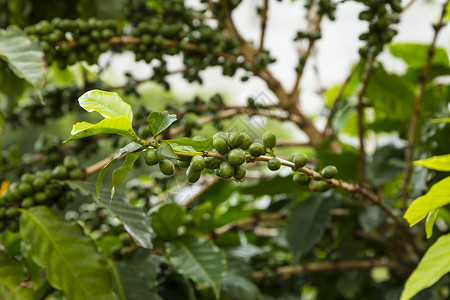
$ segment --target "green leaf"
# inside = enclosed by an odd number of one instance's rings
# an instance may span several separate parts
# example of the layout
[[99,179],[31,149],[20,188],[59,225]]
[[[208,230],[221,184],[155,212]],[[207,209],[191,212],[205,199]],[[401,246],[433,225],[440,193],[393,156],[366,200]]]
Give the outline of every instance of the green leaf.
[[30,245],[32,258],[41,267],[45,268],[48,281],[56,289],[63,290],[67,299],[117,299],[112,292],[111,275],[102,256],[97,250],[93,241],[85,235],[82,228],[77,224],[66,222],[45,206],[37,206],[23,211],[20,218],[20,231],[26,243]]
[[100,198],[100,187],[107,170],[113,163],[123,155],[137,150],[143,146],[139,144],[134,142],[131,142],[119,150],[117,154],[113,157],[113,159],[104,166],[101,170],[98,177],[97,176],[96,187],[96,193],[99,200]]
[[261,293],[256,285],[250,280],[240,275],[233,272],[234,273],[227,273],[223,281],[222,290],[226,292],[232,299],[239,300],[246,300],[250,299],[255,300],[264,299]]
[[159,300],[161,299],[154,289],[150,287],[148,282],[131,266],[125,263],[121,262],[117,262],[114,264],[119,276],[120,282],[115,282],[116,287],[120,286],[123,291],[125,295],[125,300],[139,300],[143,299],[154,300],[154,299]]
[[170,144],[165,141],[161,141],[161,143],[157,149],[157,152],[162,156],[165,158],[171,158],[176,159],[177,157],[177,156],[174,151],[174,150]]
[[103,120],[96,124],[85,122],[79,122],[74,125],[71,132],[72,136],[64,142],[99,134],[116,134],[121,135],[130,139],[135,142],[139,142],[140,138],[136,135],[132,127],[131,120],[125,116],[121,116],[117,118],[108,118]]
[[157,135],[159,134],[166,129],[174,122],[178,119],[177,118],[175,114],[170,114],[166,111],[162,111],[164,112],[153,112],[149,115],[148,120],[148,124],[149,128],[153,135]]
[[200,284],[207,284],[211,286],[217,299],[218,299],[222,283],[226,273],[227,267],[225,253],[209,240],[202,241],[197,237],[188,236],[176,241],[166,243],[166,247],[167,253],[174,267],[178,272]]
[[5,119],[3,114],[0,110],[0,134],[2,133],[4,129]]
[[432,186],[428,193],[414,200],[405,213],[404,217],[409,223],[411,227],[416,224],[420,221],[427,216],[427,214],[449,203],[450,203],[450,176],[438,182]]
[[0,29],[0,58],[5,61],[6,61],[9,67],[18,77],[22,78],[31,84],[36,89],[41,89],[45,83],[46,72],[44,60],[44,54],[40,48],[37,41],[32,41],[16,26],[11,26],[6,30]]
[[450,118],[440,118],[436,119],[432,119],[431,122],[434,123],[450,123]]
[[450,171],[450,154],[446,154],[448,155],[435,156],[430,158],[428,158],[421,160],[417,160],[412,163],[415,165],[420,165],[424,166],[429,169],[432,169],[440,171]]
[[437,216],[439,211],[439,208],[428,213],[428,214],[426,218],[426,228],[425,226],[427,238],[431,238],[433,231],[433,227]]
[[118,94],[114,92],[107,92],[99,90],[92,90],[85,93],[79,97],[78,101],[80,105],[84,109],[89,112],[95,111],[102,115],[105,118],[118,118],[122,116],[126,116],[132,123],[133,117],[132,110],[130,105],[122,100]]
[[330,212],[333,207],[333,202],[324,197],[313,197],[297,205],[289,216],[287,222],[287,238],[290,248],[294,255],[294,261],[296,262],[314,246],[316,242],[320,240],[325,230],[326,225],[330,222]]
[[[429,49],[429,45],[424,44],[402,43],[394,44],[389,46],[389,50],[393,56],[400,58],[405,61],[405,62],[409,67],[422,68],[426,61]],[[449,66],[449,60],[445,49],[436,46],[432,60],[432,65],[438,65]]]
[[376,149],[373,155],[369,157],[369,161],[367,169],[367,176],[370,182],[375,186],[380,186],[392,180],[397,177],[399,173],[403,171],[404,167],[404,147],[399,147],[394,143],[384,145]]
[[112,179],[113,185],[111,193],[111,200],[112,200],[116,191],[118,187],[122,182],[126,176],[131,170],[133,168],[134,164],[136,161],[144,152],[139,152],[137,153],[130,153],[127,155],[125,160],[122,166],[114,171],[112,175]]
[[152,226],[155,233],[158,239],[167,240],[173,239],[178,237],[178,228],[184,224],[185,220],[184,220],[186,212],[184,208],[174,203],[168,203],[160,206],[151,211],[150,214],[152,221]]
[[433,285],[444,275],[450,271],[450,233],[440,237],[427,251],[416,268],[407,280],[403,291],[400,300],[408,300],[424,289]]
[[186,137],[178,139],[166,140],[166,142],[172,145],[175,144],[178,146],[191,146],[194,150],[199,151],[208,151],[213,149],[213,137],[210,137],[206,139],[198,141],[197,140],[193,140],[187,137]]
[[0,250],[0,299],[17,300],[30,300],[34,299],[33,288],[29,285],[24,284],[30,279],[23,266],[23,265],[9,257],[6,253]]

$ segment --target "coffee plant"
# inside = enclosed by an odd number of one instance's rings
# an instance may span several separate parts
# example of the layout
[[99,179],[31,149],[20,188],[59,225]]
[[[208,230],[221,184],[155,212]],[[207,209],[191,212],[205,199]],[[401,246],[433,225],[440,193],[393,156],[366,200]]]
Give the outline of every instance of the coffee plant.
[[[170,0],[74,1],[38,0],[0,1],[0,299],[223,299],[227,300],[314,299],[448,299],[450,295],[450,212],[446,205],[450,203],[450,67],[448,51],[437,44],[450,17],[449,0],[428,4],[439,8],[428,44],[395,42],[403,14],[417,1],[330,0],[262,1],[219,0],[197,1]],[[301,104],[310,101],[302,90],[320,44],[324,19],[331,22],[339,18],[338,10],[349,2],[359,3],[355,16],[364,23],[356,60],[342,83],[321,89],[322,109],[316,114],[307,113]],[[272,5],[298,9],[301,1],[307,26],[296,25],[292,46],[298,48],[298,57],[290,64],[296,80],[290,89],[272,71],[277,60],[265,38],[272,22]],[[246,104],[236,105],[224,93],[204,93],[189,99],[173,96],[178,87],[171,79],[175,74],[190,84],[202,85],[207,70],[220,70],[223,76],[264,82],[276,102],[270,104],[249,93]],[[253,3],[260,28],[258,40],[249,40],[241,33],[235,15],[245,1]],[[151,70],[149,78],[136,78],[130,73],[111,75],[110,63],[128,53]],[[403,61],[406,71],[396,73],[379,57],[388,56]],[[178,58],[180,67],[174,68],[173,60]]]

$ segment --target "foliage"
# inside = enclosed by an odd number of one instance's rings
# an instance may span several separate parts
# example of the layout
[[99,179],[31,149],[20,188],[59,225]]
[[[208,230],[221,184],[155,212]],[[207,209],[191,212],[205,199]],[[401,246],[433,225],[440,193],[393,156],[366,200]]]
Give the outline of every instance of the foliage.
[[[0,1],[0,299],[262,299],[431,299],[448,297],[449,223],[449,118],[450,84],[441,78],[449,73],[448,51],[435,43],[449,16],[444,4],[429,44],[396,43],[397,24],[404,9],[399,1],[360,1],[358,18],[369,25],[360,36],[359,57],[342,83],[326,88],[322,112],[306,113],[300,104],[310,101],[302,90],[318,41],[322,38],[321,21],[336,19],[336,9],[350,1],[303,0],[309,24],[295,33],[293,47],[300,47],[299,56],[290,69],[296,74],[292,90],[270,70],[276,59],[265,39],[271,23],[272,0],[255,3],[261,26],[259,40],[247,40],[235,23],[234,14],[242,1],[229,0],[211,1],[156,0],[94,1]],[[185,99],[165,91],[178,89],[171,79],[176,73],[189,83],[203,83],[205,69],[220,69],[223,76],[262,80],[277,101],[267,104],[259,97],[249,95],[246,105],[232,105],[225,95],[214,94]],[[129,52],[152,70],[150,78],[134,78],[132,74],[111,74],[109,64],[98,63],[111,54]],[[397,73],[377,58],[382,53],[405,62],[405,72]],[[301,1],[284,1],[281,5],[296,6]],[[182,68],[174,68],[173,58],[178,59]],[[408,228],[424,220],[425,226]]]

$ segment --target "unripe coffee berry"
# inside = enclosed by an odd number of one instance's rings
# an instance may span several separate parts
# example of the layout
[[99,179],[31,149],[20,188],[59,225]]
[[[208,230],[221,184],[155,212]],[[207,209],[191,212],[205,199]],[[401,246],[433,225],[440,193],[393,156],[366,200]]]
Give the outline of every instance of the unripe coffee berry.
[[267,132],[263,134],[262,138],[264,146],[268,148],[272,148],[275,147],[276,143],[276,137],[274,133],[270,132]]
[[273,171],[275,171],[279,169],[280,169],[281,165],[281,163],[279,159],[277,158],[273,158],[268,161],[268,168]]
[[215,138],[213,141],[213,146],[216,151],[220,154],[224,154],[228,153],[229,149],[229,148],[226,142],[221,138]]
[[301,154],[296,154],[293,159],[293,163],[295,164],[296,168],[300,168],[304,167],[307,163],[308,162],[308,158],[305,154],[299,153]]
[[152,166],[157,164],[161,161],[161,157],[159,153],[158,153],[156,149],[151,149],[147,151],[145,155],[145,162],[148,166]]
[[321,173],[324,178],[329,179],[336,177],[338,171],[336,167],[332,165],[329,165],[322,169]]
[[264,146],[258,143],[253,143],[249,148],[249,153],[254,157],[258,157],[264,154],[265,154],[266,150]]
[[205,160],[202,156],[198,155],[197,155],[192,158],[191,165],[190,167],[199,172],[201,172],[205,167]]
[[234,167],[227,161],[223,162],[222,162],[219,168],[219,175],[222,177],[227,179],[232,177],[234,173]]
[[243,166],[241,165],[234,168],[234,174],[233,176],[234,178],[239,180],[244,178],[246,174],[246,168]]
[[239,148],[244,140],[244,136],[240,133],[232,133],[229,138],[227,143],[230,147],[230,148],[234,149],[235,148]]
[[173,175],[175,170],[174,167],[173,163],[170,160],[164,159],[160,161],[159,166],[160,170],[163,174],[168,176]]
[[299,173],[294,174],[293,179],[294,182],[305,185],[309,183],[310,181],[310,176],[304,173],[301,172]]
[[228,161],[229,161],[231,165],[236,166],[240,165],[244,163],[246,159],[246,156],[244,151],[240,149],[234,149],[230,151],[228,155]]

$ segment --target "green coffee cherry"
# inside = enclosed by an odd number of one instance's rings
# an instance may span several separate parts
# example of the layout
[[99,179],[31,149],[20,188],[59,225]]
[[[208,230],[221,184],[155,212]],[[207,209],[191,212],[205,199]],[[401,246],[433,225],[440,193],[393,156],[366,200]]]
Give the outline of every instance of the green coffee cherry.
[[179,166],[183,168],[188,168],[190,164],[190,161],[185,161],[179,160],[178,163]]
[[16,220],[12,220],[9,222],[8,229],[11,232],[18,232],[19,230],[19,222]]
[[264,146],[259,143],[253,143],[249,148],[249,153],[254,157],[258,157],[265,154],[266,152],[266,150]]
[[160,154],[158,153],[156,149],[151,149],[147,151],[145,155],[145,162],[148,166],[152,166],[158,164],[161,160],[162,159]]
[[268,168],[273,171],[275,171],[279,169],[280,169],[281,165],[281,161],[277,158],[273,158],[268,161]]
[[206,157],[204,158],[205,162],[205,168],[210,169],[215,169],[219,168],[221,161],[218,157]]
[[226,143],[228,140],[228,134],[224,132],[219,132],[213,135],[213,139],[219,138],[223,139]]
[[23,199],[21,203],[21,207],[24,208],[29,208],[33,206],[34,204],[34,199],[31,197],[27,197]]
[[250,137],[245,133],[242,133],[243,139],[242,144],[241,142],[240,148],[244,150],[248,150],[252,143],[252,141]]
[[264,133],[262,137],[263,142],[264,146],[268,148],[272,148],[275,147],[276,143],[276,138],[275,134],[269,131],[269,132]]
[[47,193],[43,192],[39,192],[35,194],[34,197],[35,202],[41,204],[47,201],[48,197]]
[[124,233],[121,233],[119,237],[122,244],[122,245],[127,246],[129,246],[133,244],[133,241],[131,237],[127,232],[122,232]]
[[240,133],[239,132],[237,133],[232,133],[229,137],[227,143],[228,144],[230,148],[235,149],[235,148],[239,148],[244,140],[244,136]]
[[312,180],[310,183],[310,187],[311,191],[318,192],[324,192],[328,190],[329,188],[329,186],[327,182],[323,181],[318,181]]
[[75,168],[69,171],[69,178],[75,180],[80,179],[82,176],[82,172],[80,168]]
[[43,176],[39,176],[35,178],[32,184],[33,188],[35,191],[42,190],[45,186],[47,182],[47,181]]
[[244,166],[240,165],[241,166],[236,166],[234,169],[234,173],[233,177],[238,180],[243,179],[245,177],[246,173],[246,168]]
[[310,181],[310,176],[304,173],[300,172],[301,173],[295,173],[293,177],[293,181],[300,184],[305,185],[309,183]]
[[232,177],[234,173],[234,167],[227,161],[225,161],[221,163],[219,169],[219,175],[222,177],[227,179]]
[[19,212],[17,208],[13,206],[11,206],[7,208],[5,212],[5,216],[8,218],[13,218],[19,214]]
[[196,155],[192,158],[191,165],[191,169],[192,167],[195,171],[200,172],[205,168],[205,160],[202,156],[198,155]]
[[223,155],[224,154],[228,153],[229,149],[229,148],[226,142],[221,138],[215,138],[213,141],[213,146],[214,148],[218,153]]
[[293,159],[293,163],[295,164],[296,168],[300,168],[304,167],[307,163],[308,162],[308,158],[305,154],[299,153],[301,154],[296,154]]
[[231,165],[236,166],[243,164],[246,160],[246,156],[244,151],[240,149],[234,149],[230,151],[228,155],[228,161],[229,161]]
[[52,174],[53,178],[62,180],[66,178],[67,176],[67,169],[63,166],[57,166],[53,169]]
[[78,161],[75,157],[71,156],[67,156],[64,158],[63,165],[68,169],[73,169],[78,167]]
[[21,182],[26,183],[32,184],[35,178],[34,174],[26,173],[21,176]]
[[19,187],[18,188],[21,195],[26,196],[31,195],[33,191],[32,186],[31,184],[27,183],[20,183]]
[[338,171],[336,167],[332,165],[329,165],[322,169],[321,173],[324,178],[329,179],[336,177]]
[[159,166],[160,170],[163,174],[168,176],[173,175],[175,170],[174,167],[173,163],[170,160],[164,159],[160,161]]
[[201,176],[201,172],[197,171],[193,168],[190,165],[187,170],[186,175],[187,178],[190,183],[194,183],[198,181],[199,180]]

